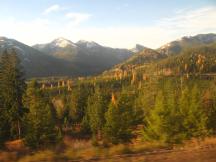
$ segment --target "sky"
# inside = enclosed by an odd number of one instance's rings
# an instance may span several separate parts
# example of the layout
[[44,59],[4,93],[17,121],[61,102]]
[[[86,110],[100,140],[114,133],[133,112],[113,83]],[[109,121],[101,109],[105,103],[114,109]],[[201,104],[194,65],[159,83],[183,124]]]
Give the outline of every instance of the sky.
[[135,44],[141,44],[147,47],[153,48],[157,48],[170,41],[178,39],[184,36],[191,36],[202,33],[216,33],[216,0],[0,0],[0,36],[3,36],[15,39],[28,45],[32,45],[40,43],[47,43],[59,37],[63,37],[74,42],[81,40],[94,41],[102,45],[118,48],[131,48],[135,46]]

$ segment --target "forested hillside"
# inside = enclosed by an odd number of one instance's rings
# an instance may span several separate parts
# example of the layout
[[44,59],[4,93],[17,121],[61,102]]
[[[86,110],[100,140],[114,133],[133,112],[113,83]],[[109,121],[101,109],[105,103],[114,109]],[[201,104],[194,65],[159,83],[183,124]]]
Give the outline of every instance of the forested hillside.
[[179,54],[184,50],[188,48],[195,47],[203,46],[205,45],[209,45],[216,42],[216,34],[210,33],[208,34],[199,34],[195,36],[186,37],[188,36],[182,37],[182,38],[171,42],[164,45],[158,49],[156,50],[159,52],[168,55],[174,55]]
[[[63,78],[51,78],[29,79],[27,82],[24,77],[24,70],[18,56],[14,50],[4,51],[1,56],[0,73],[0,88],[6,91],[0,91],[0,117],[1,121],[0,128],[0,144],[3,149],[8,147],[7,142],[17,140],[23,144],[24,149],[30,150],[38,150],[51,148],[54,153],[59,146],[61,149],[61,156],[56,154],[55,158],[59,160],[65,159],[69,160],[76,159],[81,159],[85,156],[80,152],[90,151],[83,149],[70,149],[67,139],[89,141],[89,149],[95,148],[108,150],[120,145],[124,146],[123,151],[131,153],[135,151],[134,147],[145,146],[150,143],[165,148],[174,148],[177,144],[181,144],[192,139],[200,140],[209,137],[214,137],[216,132],[216,81],[216,52],[215,45],[200,46],[184,50],[181,54],[173,56],[168,56],[146,48],[112,69],[97,76],[73,78],[67,77]],[[70,156],[76,151],[77,155]]]

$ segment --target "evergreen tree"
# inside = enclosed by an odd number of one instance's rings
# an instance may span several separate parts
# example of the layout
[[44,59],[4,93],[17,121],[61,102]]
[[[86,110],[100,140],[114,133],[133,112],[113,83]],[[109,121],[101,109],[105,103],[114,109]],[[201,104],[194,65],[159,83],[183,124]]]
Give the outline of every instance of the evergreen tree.
[[215,84],[212,84],[210,87],[210,88],[207,92],[208,95],[205,95],[203,98],[203,106],[207,111],[208,117],[207,126],[211,133],[214,135],[216,134],[216,89]]
[[0,148],[2,147],[5,141],[9,139],[10,135],[10,130],[8,128],[10,127],[9,122],[7,117],[7,113],[5,108],[3,106],[3,102],[1,98],[0,99],[0,122],[1,120],[0,125]]
[[160,91],[157,95],[156,97],[155,104],[154,108],[151,110],[148,116],[146,116],[145,121],[146,125],[144,127],[143,136],[145,140],[166,140],[166,135],[164,132],[164,126],[163,128],[165,116],[166,115],[164,111],[165,110],[164,103],[165,98],[164,97],[162,92]]
[[[143,134],[145,140],[158,140],[167,143],[176,143],[181,142],[184,137],[184,135],[182,131],[182,125],[183,119],[179,111],[178,107],[176,103],[175,96],[173,90],[168,88],[169,89],[165,89],[165,93],[159,92],[157,95],[154,108],[151,110],[149,115],[145,118],[146,123]],[[170,86],[166,86],[166,88],[168,87]]]
[[1,56],[0,61],[0,90],[1,88],[0,94],[2,111],[3,117],[2,117],[4,121],[7,126],[7,130],[11,130],[7,137],[16,138],[20,138],[22,134],[21,133],[22,123],[23,117],[26,111],[27,111],[23,106],[23,95],[25,91],[26,86],[25,81],[23,70],[19,59],[14,49],[8,52],[6,49]]
[[86,89],[88,88],[81,86],[83,85],[79,85],[78,88],[74,89],[72,94],[70,96],[68,103],[67,102],[66,106],[69,112],[69,117],[70,123],[80,123],[82,120],[85,114],[86,109],[87,105],[88,95],[89,92]]
[[132,104],[130,96],[125,92],[123,92],[120,97],[116,104],[111,102],[109,106],[108,110],[105,116],[106,122],[104,130],[106,139],[112,143],[115,144],[129,142],[133,136],[132,131],[132,127],[135,119],[133,119],[133,115]]
[[165,109],[165,115],[168,117],[165,117],[164,122],[165,122],[164,127],[165,131],[167,135],[167,140],[166,138],[165,142],[174,143],[179,143],[186,137],[184,137],[185,135],[183,131],[183,125],[182,127],[183,118],[180,112],[177,99],[178,95],[176,90],[179,90],[176,88],[178,88],[175,82],[167,81],[169,82],[165,82],[165,87],[164,91],[165,103],[164,107]]
[[93,134],[93,136],[98,136],[96,137],[101,138],[102,134],[102,130],[104,126],[105,122],[105,120],[104,115],[107,109],[103,95],[101,94],[99,89],[96,89],[95,93],[94,95],[89,97],[87,107],[88,114],[90,127]]
[[38,88],[37,83],[36,81],[31,81],[31,82],[28,86],[26,103],[30,110],[29,114],[27,116],[27,129],[25,139],[26,144],[29,146],[36,148],[41,146],[45,146],[47,144],[52,144],[56,142],[57,133],[55,127],[55,120],[54,122],[55,117],[53,115],[53,107],[52,105],[42,93]]
[[190,138],[191,137],[198,137],[206,135],[208,133],[207,130],[207,119],[208,121],[207,115],[204,111],[202,106],[201,101],[200,93],[197,87],[198,86],[194,86],[190,94],[190,98],[189,105],[185,108],[187,108],[184,120],[184,126],[187,132],[187,136]]

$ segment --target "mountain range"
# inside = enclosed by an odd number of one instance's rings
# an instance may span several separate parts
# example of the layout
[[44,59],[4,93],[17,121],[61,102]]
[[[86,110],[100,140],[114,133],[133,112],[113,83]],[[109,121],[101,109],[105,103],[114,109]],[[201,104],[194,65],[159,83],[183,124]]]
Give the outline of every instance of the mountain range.
[[58,38],[51,42],[46,44],[42,44],[34,45],[33,48],[37,49],[37,50],[50,56],[70,62],[73,65],[81,70],[81,75],[89,75],[98,74],[102,72],[107,69],[111,68],[112,66],[121,62],[125,60],[130,57],[133,53],[132,51],[125,49],[116,49],[102,46],[95,42],[91,41],[92,42],[82,40],[77,42],[78,43],[74,43],[69,40],[62,38]]
[[130,50],[124,49],[116,49],[102,46],[94,42],[81,41],[74,43],[64,38],[60,38],[56,39],[49,43],[45,44],[38,44],[31,47],[20,42],[16,40],[4,37],[0,37],[0,55],[5,49],[9,50],[14,49],[17,53],[25,70],[27,77],[38,77],[61,76],[83,76],[99,74],[105,70],[110,68],[114,65],[119,63],[125,60],[130,57],[134,53]]
[[0,54],[6,49],[8,50],[15,49],[18,55],[25,70],[27,77],[38,77],[61,76],[81,76],[96,75],[101,73],[112,68],[113,66],[117,67],[126,68],[130,65],[131,66],[140,66],[144,64],[150,63],[172,57],[183,53],[186,49],[198,47],[206,45],[211,45],[216,43],[216,34],[201,34],[191,37],[183,37],[180,39],[168,43],[157,49],[151,49],[138,44],[132,49],[119,49],[107,47],[101,45],[93,41],[89,41],[81,40],[75,43],[71,41],[61,37],[56,39],[49,43],[43,44],[37,44],[31,47],[13,39],[11,39],[4,37],[0,37]]
[[181,74],[204,73],[216,73],[216,34],[200,34],[192,37],[184,37],[166,44],[161,47],[157,49],[150,49],[145,47],[142,51],[136,53],[126,60],[116,65],[108,71],[103,72],[102,76],[114,76],[118,73],[125,71],[127,71],[127,73],[131,73],[136,71],[140,73],[151,74],[158,74],[159,72],[169,74],[181,75]]

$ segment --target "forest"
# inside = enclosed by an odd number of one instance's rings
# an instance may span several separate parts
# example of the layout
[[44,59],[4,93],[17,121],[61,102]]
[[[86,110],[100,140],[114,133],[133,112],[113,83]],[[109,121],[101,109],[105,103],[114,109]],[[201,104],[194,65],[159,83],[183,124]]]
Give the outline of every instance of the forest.
[[0,143],[1,149],[6,149],[6,141],[20,140],[28,150],[35,151],[43,149],[54,148],[62,144],[66,136],[75,139],[90,141],[92,146],[99,148],[110,148],[120,144],[129,145],[136,140],[141,140],[142,143],[159,143],[171,147],[184,142],[195,138],[199,140],[215,136],[216,132],[216,76],[214,75],[215,69],[215,48],[211,47],[203,47],[189,50],[180,55],[167,58],[162,58],[158,60],[154,60],[149,64],[132,66],[127,64],[95,77],[77,78],[69,78],[70,86],[61,79],[52,79],[48,78],[40,79],[26,79],[24,71],[15,51],[6,51],[1,55],[0,64]]

